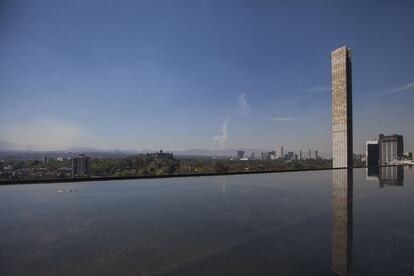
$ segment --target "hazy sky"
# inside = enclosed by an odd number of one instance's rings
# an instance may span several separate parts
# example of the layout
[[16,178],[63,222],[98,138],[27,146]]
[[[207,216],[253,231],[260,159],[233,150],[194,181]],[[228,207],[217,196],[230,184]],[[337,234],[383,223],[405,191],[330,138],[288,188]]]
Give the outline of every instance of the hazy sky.
[[0,7],[0,140],[33,145],[46,149],[61,149],[70,146],[89,146],[105,148],[177,150],[195,148],[211,149],[240,147],[270,149],[283,145],[290,150],[315,149],[331,153],[331,95],[330,52],[343,44],[353,49],[354,152],[363,152],[365,141],[376,138],[379,133],[404,135],[406,150],[414,150],[414,1],[299,1],[153,0],[145,1],[61,0],[38,1],[2,0]]

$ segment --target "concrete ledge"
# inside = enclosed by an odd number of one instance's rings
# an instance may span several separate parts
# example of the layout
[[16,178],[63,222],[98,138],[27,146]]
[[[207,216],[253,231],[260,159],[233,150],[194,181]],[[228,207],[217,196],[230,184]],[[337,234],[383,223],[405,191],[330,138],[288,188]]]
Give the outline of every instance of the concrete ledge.
[[[279,170],[263,171],[241,172],[219,173],[188,174],[174,175],[165,175],[143,176],[136,176],[114,177],[97,177],[95,178],[91,177],[85,178],[71,178],[53,179],[31,180],[4,181],[0,181],[0,185],[34,184],[47,184],[60,183],[83,182],[105,181],[120,180],[149,179],[175,178],[188,177],[195,177],[216,176],[239,175],[246,175],[261,174],[276,173],[295,172],[316,171],[333,170],[337,170],[348,169],[348,167],[342,167],[340,168],[324,168],[312,169],[290,170]],[[352,169],[364,168],[368,168],[368,166],[363,166],[359,167],[353,167]],[[377,166],[380,167],[394,167],[399,165],[393,165],[391,166]]]

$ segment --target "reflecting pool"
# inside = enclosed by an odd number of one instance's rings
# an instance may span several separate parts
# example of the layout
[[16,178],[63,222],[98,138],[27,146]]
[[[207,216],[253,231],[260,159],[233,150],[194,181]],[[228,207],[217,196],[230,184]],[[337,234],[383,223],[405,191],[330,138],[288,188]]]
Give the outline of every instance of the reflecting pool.
[[0,275],[379,275],[414,275],[414,170],[408,167],[367,168],[366,169],[296,172],[264,174],[92,182],[0,186]]

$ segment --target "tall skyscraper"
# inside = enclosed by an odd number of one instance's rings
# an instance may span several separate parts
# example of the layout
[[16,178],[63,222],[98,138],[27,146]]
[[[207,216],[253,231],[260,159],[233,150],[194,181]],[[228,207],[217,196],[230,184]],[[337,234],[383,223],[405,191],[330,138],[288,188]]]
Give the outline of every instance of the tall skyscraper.
[[245,151],[241,150],[237,151],[237,153],[236,158],[240,160],[241,159],[245,156],[244,155]]
[[367,141],[366,144],[366,166],[370,166],[368,167],[374,166],[378,166],[379,162],[379,147],[378,142],[377,140],[373,140],[371,141]]
[[315,159],[319,159],[319,154],[318,150],[315,150],[314,155]]
[[353,225],[353,175],[352,168],[348,170],[333,170],[332,189],[332,212],[333,216],[332,223],[332,270],[341,275],[347,275],[351,271],[352,257]]
[[269,152],[261,152],[261,160],[271,160],[271,153]]
[[311,159],[312,157],[311,151],[312,150],[308,149],[308,159]]
[[381,133],[379,136],[379,164],[380,166],[384,166],[396,159],[400,159],[403,158],[403,154],[404,150],[403,145],[403,136],[395,134],[389,136],[385,136]]
[[335,50],[331,53],[332,71],[332,120],[333,142],[333,167],[337,168],[345,167],[352,168],[353,153],[352,112],[352,82],[351,59],[351,49],[344,46]]
[[80,154],[78,157],[74,157],[72,160],[72,177],[82,175],[87,175],[89,172],[89,157],[85,156],[84,154]]
[[302,150],[299,150],[299,160],[302,160]]

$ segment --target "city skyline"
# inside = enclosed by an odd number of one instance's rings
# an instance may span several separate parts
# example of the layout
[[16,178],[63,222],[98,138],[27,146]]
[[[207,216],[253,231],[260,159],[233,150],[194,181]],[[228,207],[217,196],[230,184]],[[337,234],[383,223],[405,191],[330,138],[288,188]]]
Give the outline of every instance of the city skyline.
[[[414,4],[401,1],[399,5],[373,2],[299,3],[241,3],[235,12],[231,4],[211,1],[188,1],[184,3],[127,2],[116,7],[86,3],[55,3],[51,1],[40,1],[36,3],[8,2],[1,6],[6,15],[1,18],[0,71],[0,140],[51,150],[58,150],[76,146],[103,148],[167,150],[241,148],[273,149],[283,145],[287,149],[318,149],[322,154],[331,153],[331,125],[330,52],[345,44],[353,48],[354,132],[354,153],[364,153],[366,141],[377,137],[379,133],[398,133],[404,135],[406,151],[413,151],[412,104],[414,100],[414,57],[411,51],[414,45],[409,26],[414,24],[410,11]],[[294,19],[288,11],[296,10]]]

